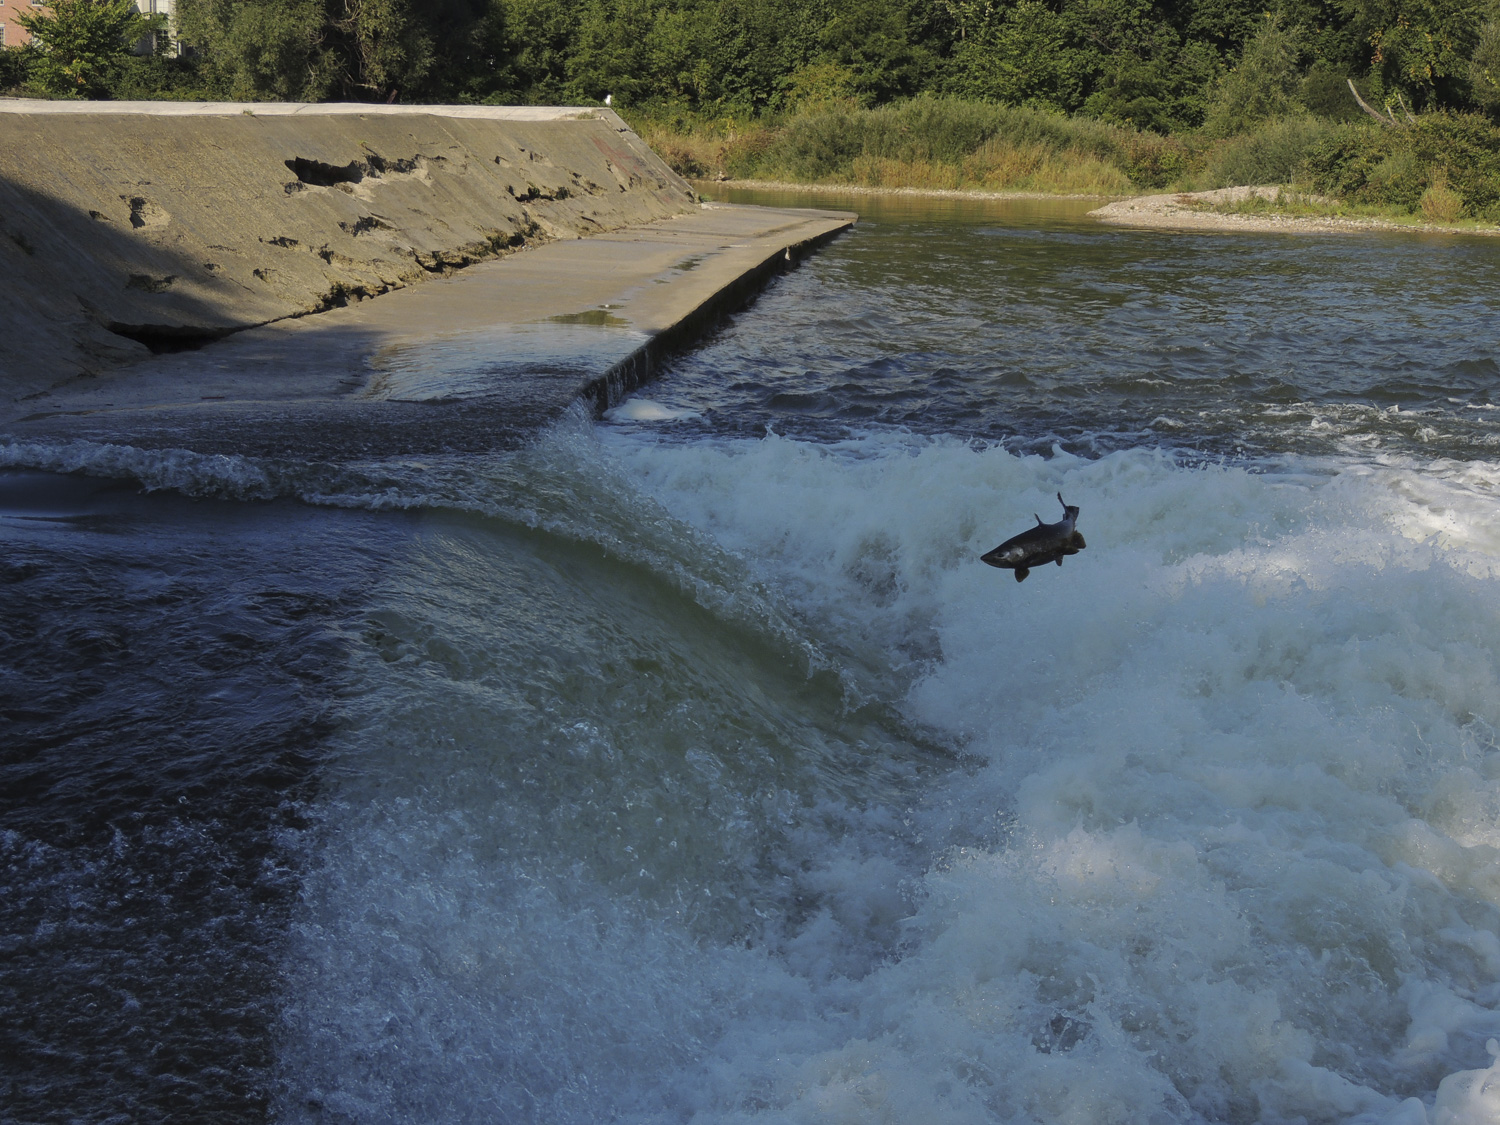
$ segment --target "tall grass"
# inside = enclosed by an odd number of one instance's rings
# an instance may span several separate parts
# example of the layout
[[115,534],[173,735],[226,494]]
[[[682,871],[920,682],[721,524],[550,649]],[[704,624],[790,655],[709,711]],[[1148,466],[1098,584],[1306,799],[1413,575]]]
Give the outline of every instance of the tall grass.
[[1162,187],[1176,177],[1187,162],[1185,146],[1173,139],[1084,118],[1070,118],[1037,110],[944,98],[920,98],[874,109],[834,108],[791,118],[773,137],[739,157],[746,171],[765,178],[789,178],[804,182],[863,183],[868,185],[1120,193],[1140,187]]
[[1410,128],[1384,128],[1372,122],[1342,122],[1306,114],[1269,120],[1236,135],[1214,138],[1205,133],[1165,136],[1078,117],[962,99],[924,97],[872,109],[834,101],[781,120],[742,122],[661,111],[632,113],[632,122],[647,141],[683,174],[699,178],[755,179],[871,187],[1123,195],[1149,191],[1179,191],[1240,185],[1287,185],[1370,209],[1446,222],[1467,218],[1500,223],[1500,126],[1475,115],[1427,114]]
[[683,173],[698,176],[889,187],[1066,192],[1111,195],[1167,186],[1181,175],[1189,160],[1188,148],[1175,139],[1092,120],[962,99],[926,97],[872,109],[834,103],[772,123],[746,126],[642,113],[634,122],[644,138]]

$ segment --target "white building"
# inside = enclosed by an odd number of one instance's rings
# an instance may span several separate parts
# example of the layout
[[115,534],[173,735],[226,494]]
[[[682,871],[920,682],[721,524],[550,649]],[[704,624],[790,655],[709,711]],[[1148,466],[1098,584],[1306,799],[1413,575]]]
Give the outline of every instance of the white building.
[[[167,17],[167,25],[166,42],[160,46],[174,54],[180,52],[180,47],[177,43],[174,15],[174,0],[134,0],[136,9],[146,15],[163,15]],[[154,34],[146,39],[137,49],[141,53],[156,51],[157,45]]]
[[[30,35],[12,18],[18,14],[35,14],[46,9],[47,5],[41,0],[0,0],[0,46],[7,47],[19,46],[29,41]],[[134,0],[134,5],[138,11],[148,15],[159,14],[167,16],[169,23],[169,37],[175,35],[172,27],[174,0]],[[155,42],[149,36],[137,49],[143,53],[155,49]],[[175,38],[169,38],[169,43],[175,42]]]

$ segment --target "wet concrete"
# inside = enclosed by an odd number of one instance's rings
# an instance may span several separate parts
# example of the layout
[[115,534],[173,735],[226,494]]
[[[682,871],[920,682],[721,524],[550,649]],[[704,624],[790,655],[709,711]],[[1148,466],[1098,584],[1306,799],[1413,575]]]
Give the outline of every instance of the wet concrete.
[[545,242],[596,235],[695,212],[698,196],[611,111],[601,108],[52,102],[0,98],[0,402],[22,400],[80,375],[104,375],[162,348],[198,344],[267,322],[302,316],[434,280]]
[[159,355],[100,377],[79,379],[16,404],[0,417],[0,440],[52,442],[68,439],[205,452],[326,459],[498,448],[519,444],[582,397],[600,409],[646,378],[662,355],[689,342],[724,314],[749,300],[767,280],[855,221],[850,213],[706,204],[684,215],[583,239],[553,242],[464,270],[461,274],[312,316],[251,328],[192,352]]

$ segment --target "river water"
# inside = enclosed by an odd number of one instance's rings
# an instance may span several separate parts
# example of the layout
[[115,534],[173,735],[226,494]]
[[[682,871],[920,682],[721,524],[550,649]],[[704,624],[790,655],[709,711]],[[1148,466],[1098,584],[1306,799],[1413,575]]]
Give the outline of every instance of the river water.
[[[0,449],[0,1121],[1357,1123],[1500,1122],[1500,872],[1500,246],[1483,239],[1174,235],[1099,228],[1078,204],[866,200],[857,226],[599,421],[576,414],[521,452],[308,464],[73,444]],[[1088,550],[1019,584],[976,556],[1057,508],[1058,491],[1079,508]],[[753,201],[850,206],[830,197],[759,196]]]

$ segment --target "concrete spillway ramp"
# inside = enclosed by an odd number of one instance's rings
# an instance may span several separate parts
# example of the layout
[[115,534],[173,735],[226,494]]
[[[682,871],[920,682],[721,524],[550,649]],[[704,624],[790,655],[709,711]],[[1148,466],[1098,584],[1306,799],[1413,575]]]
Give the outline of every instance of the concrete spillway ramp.
[[0,432],[12,440],[73,438],[143,446],[308,456],[494,446],[518,441],[583,394],[598,402],[643,375],[656,357],[809,247],[849,226],[853,215],[700,205],[687,186],[610,111],[537,108],[0,103],[0,418]]

